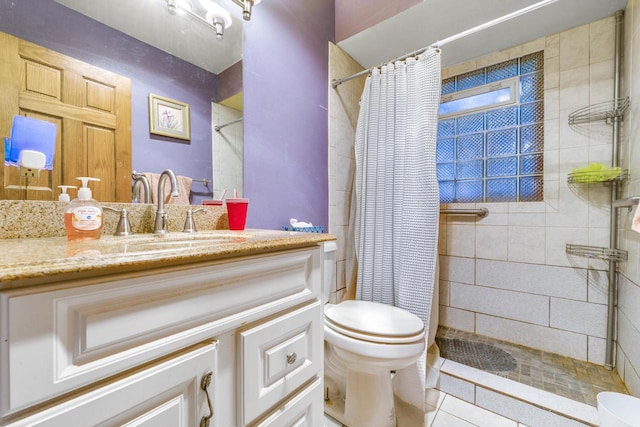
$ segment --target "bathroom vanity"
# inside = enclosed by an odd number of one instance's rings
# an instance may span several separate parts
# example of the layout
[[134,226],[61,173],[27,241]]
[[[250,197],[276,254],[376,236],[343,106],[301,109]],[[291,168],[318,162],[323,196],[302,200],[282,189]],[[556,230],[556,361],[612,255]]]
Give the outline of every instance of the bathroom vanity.
[[323,360],[323,332],[321,292],[322,241],[333,240],[331,235],[257,230],[238,232],[219,230],[186,236],[174,233],[165,237],[139,235],[123,238],[108,237],[92,242],[67,242],[64,237],[0,240],[0,426],[134,425],[139,426],[322,426],[323,414],[322,372]]

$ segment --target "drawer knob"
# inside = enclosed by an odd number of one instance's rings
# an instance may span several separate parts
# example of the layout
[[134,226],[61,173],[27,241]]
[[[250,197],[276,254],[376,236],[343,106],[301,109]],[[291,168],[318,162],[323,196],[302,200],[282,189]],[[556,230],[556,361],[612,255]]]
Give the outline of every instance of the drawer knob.
[[203,416],[200,422],[200,427],[209,427],[210,423],[210,419],[212,418],[213,414],[213,409],[208,390],[209,386],[210,386],[213,373],[209,371],[201,378],[201,387],[204,392],[206,396],[209,410],[209,415]]
[[294,352],[286,355],[287,363],[288,364],[290,365],[296,362],[297,358],[297,354]]

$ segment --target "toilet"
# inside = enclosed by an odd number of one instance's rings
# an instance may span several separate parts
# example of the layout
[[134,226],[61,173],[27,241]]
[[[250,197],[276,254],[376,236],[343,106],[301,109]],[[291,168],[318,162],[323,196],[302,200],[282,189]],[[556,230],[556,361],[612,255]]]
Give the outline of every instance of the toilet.
[[[325,394],[325,413],[349,427],[396,427],[396,420],[391,373],[415,363],[422,355],[426,346],[434,343],[437,326],[437,309],[431,309],[430,328],[427,332],[421,319],[401,308],[375,302],[349,300],[336,305],[328,303],[334,278],[336,242],[324,242],[323,279],[325,358],[324,362]],[[437,308],[437,293],[432,300]]]

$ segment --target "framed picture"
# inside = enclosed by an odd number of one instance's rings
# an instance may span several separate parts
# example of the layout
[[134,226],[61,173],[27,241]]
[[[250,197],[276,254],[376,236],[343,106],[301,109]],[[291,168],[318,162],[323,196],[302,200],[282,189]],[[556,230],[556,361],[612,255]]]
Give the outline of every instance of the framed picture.
[[184,103],[166,98],[150,93],[149,96],[150,122],[150,133],[175,138],[186,140],[190,140],[190,120],[189,105]]

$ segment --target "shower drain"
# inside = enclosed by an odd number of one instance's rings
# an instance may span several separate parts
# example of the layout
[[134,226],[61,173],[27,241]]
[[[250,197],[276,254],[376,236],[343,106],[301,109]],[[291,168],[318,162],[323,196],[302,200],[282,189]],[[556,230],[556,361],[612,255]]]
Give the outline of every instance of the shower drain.
[[514,370],[517,366],[516,360],[508,353],[494,346],[482,343],[458,339],[450,339],[437,337],[436,340],[442,357],[472,367],[486,371],[502,372]]

